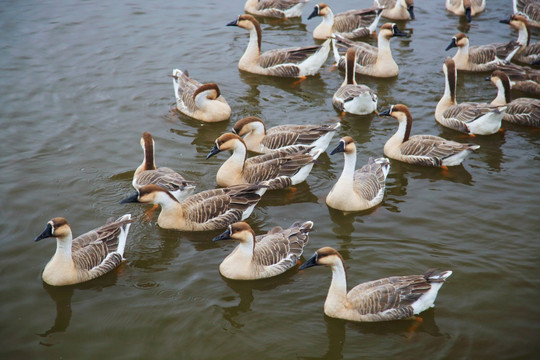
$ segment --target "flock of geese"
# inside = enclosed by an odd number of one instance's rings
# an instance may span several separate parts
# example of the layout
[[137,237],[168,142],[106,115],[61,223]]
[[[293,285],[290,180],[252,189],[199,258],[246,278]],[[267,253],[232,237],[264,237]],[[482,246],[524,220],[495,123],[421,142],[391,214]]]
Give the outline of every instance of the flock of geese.
[[[327,148],[340,126],[339,122],[303,125],[282,125],[267,129],[262,119],[250,116],[237,121],[231,131],[218,137],[206,158],[225,152],[232,153],[215,174],[218,188],[195,193],[196,185],[171,169],[155,165],[155,142],[150,133],[144,132],[140,141],[144,156],[141,164],[134,172],[132,184],[137,191],[121,203],[147,203],[161,206],[157,224],[162,228],[189,231],[226,230],[213,241],[234,239],[240,243],[221,263],[219,271],[226,278],[242,280],[260,279],[278,275],[297,265],[314,224],[310,221],[296,222],[284,229],[278,226],[259,236],[245,221],[266,191],[285,188],[302,182],[307,178],[317,159]],[[356,74],[385,78],[397,76],[400,70],[391,53],[390,40],[396,36],[407,36],[392,22],[379,27],[376,47],[357,40],[375,34],[381,17],[392,20],[414,20],[414,0],[375,0],[372,8],[335,14],[326,3],[316,4],[308,19],[321,16],[322,20],[313,33],[313,38],[323,40],[323,44],[272,50],[261,53],[262,29],[255,16],[283,18],[300,16],[308,0],[247,0],[245,6],[246,13],[226,25],[239,27],[249,32],[249,43],[238,64],[240,70],[261,75],[303,79],[318,72],[332,50],[335,62],[345,73],[344,81],[333,97],[332,104],[341,112],[362,115],[377,112],[377,94],[367,86],[356,82]],[[441,125],[474,136],[499,132],[502,120],[529,126],[540,126],[540,100],[532,98],[511,99],[511,89],[540,95],[540,71],[511,62],[540,65],[540,43],[530,43],[530,26],[540,27],[540,3],[535,0],[514,0],[514,15],[503,21],[519,32],[518,40],[507,43],[470,46],[467,35],[460,33],[453,37],[447,49],[458,47],[455,57],[444,60],[445,91],[435,108],[435,120]],[[356,321],[381,321],[408,318],[433,306],[438,290],[453,271],[430,270],[420,275],[390,277],[360,284],[348,292],[344,259],[334,248],[322,247],[298,269],[321,265],[330,266],[333,276],[323,311],[329,316]],[[134,219],[126,214],[74,239],[68,222],[63,218],[52,218],[35,241],[54,236],[57,240],[56,252],[43,271],[42,278],[47,284],[59,286],[75,284],[101,276],[121,264],[129,228]],[[329,154],[344,153],[344,169],[325,199],[328,206],[345,212],[366,210],[382,203],[390,162],[386,157],[372,159],[356,170],[356,144],[350,136],[344,136]],[[377,114],[392,117],[398,121],[398,131],[384,144],[384,156],[395,160],[418,165],[442,167],[459,165],[478,145],[452,141],[433,135],[411,135],[413,116],[405,104],[397,104]],[[203,84],[190,77],[187,71],[175,69],[172,74],[177,109],[183,114],[205,122],[225,121],[231,117],[231,109],[216,83]],[[492,72],[488,78],[497,88],[497,95],[491,103],[456,103],[457,71]],[[470,20],[485,9],[485,0],[446,0],[446,10]],[[260,154],[248,158],[248,152]]]

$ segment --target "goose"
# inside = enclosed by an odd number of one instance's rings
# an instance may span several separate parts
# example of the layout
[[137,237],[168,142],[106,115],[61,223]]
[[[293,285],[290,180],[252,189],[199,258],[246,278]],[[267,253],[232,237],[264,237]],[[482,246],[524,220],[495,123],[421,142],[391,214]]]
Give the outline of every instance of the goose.
[[312,124],[304,125],[295,125],[287,124],[274,127],[267,129],[260,118],[254,116],[250,116],[237,121],[231,132],[242,137],[248,150],[258,153],[268,153],[280,148],[291,145],[309,145],[322,151],[325,151],[338,128],[341,126],[340,122],[316,125]]
[[521,14],[527,17],[530,26],[540,27],[540,3],[536,0],[513,0],[513,10],[514,14]]
[[476,16],[479,13],[485,10],[486,0],[446,0],[446,8],[448,11],[461,16],[465,15],[467,21],[470,22],[472,21],[472,16]]
[[249,43],[245,51],[238,64],[239,69],[248,72],[263,75],[282,77],[303,78],[307,76],[316,74],[326,60],[330,51],[330,39],[319,45],[278,49],[267,51],[261,54],[261,47],[262,31],[259,23],[252,15],[240,15],[237,19],[227,24],[227,26],[237,26],[245,29],[249,31],[250,37]]
[[500,70],[506,73],[510,80],[512,90],[516,90],[538,96],[540,96],[540,70],[536,70],[531,68],[515,65],[517,64],[506,64],[497,67],[497,70]]
[[309,15],[308,20],[318,16],[323,18],[321,23],[313,30],[313,38],[317,40],[325,40],[329,38],[334,34],[338,34],[348,39],[356,39],[369,36],[375,33],[379,21],[382,14],[382,8],[372,8],[360,10],[351,10],[334,15],[330,7],[324,3],[319,3],[314,8],[313,12]]
[[440,124],[444,126],[467,134],[476,135],[488,135],[493,134],[499,131],[504,114],[506,110],[505,106],[498,107],[485,103],[477,103],[469,102],[457,104],[455,99],[455,95],[457,79],[457,73],[455,63],[451,58],[447,58],[443,66],[443,71],[445,75],[445,92],[437,104],[435,111],[435,120]]
[[522,125],[540,127],[540,99],[528,98],[518,98],[512,101],[510,91],[511,87],[510,80],[506,74],[500,70],[496,70],[485,80],[489,80],[497,87],[498,91],[496,98],[491,103],[492,105],[499,106],[507,105],[507,109],[502,120]]
[[192,194],[196,187],[193,183],[189,181],[173,170],[167,167],[156,168],[155,163],[155,153],[154,155],[155,143],[153,137],[149,132],[144,132],[140,140],[140,144],[143,150],[144,154],[143,162],[137,168],[133,176],[132,185],[136,189],[149,184],[155,184],[164,188],[172,194],[176,199],[180,201],[184,198]]
[[257,236],[250,226],[245,222],[239,222],[229,225],[226,231],[213,239],[213,241],[226,240],[231,239],[241,242],[223,261],[219,267],[220,274],[227,278],[237,280],[253,280],[267,278],[279,275],[296,266],[305,246],[309,240],[309,233],[314,225],[312,221],[296,222],[286,229],[277,226],[264,235]]
[[[381,26],[378,36],[378,48],[365,43],[359,42],[353,42],[338,35],[334,35],[334,40],[344,45],[348,48],[351,47],[355,49],[356,53],[356,72],[365,75],[384,78],[397,76],[399,72],[398,66],[392,56],[390,45],[390,39],[395,36],[407,37],[406,33],[400,31],[396,24],[387,23]],[[334,57],[340,68],[345,68],[345,57],[338,54],[337,46],[334,46]]]
[[540,62],[540,42],[530,44],[530,29],[527,18],[522,15],[514,15],[507,19],[500,20],[501,23],[509,24],[512,28],[517,29],[519,33],[517,41],[519,45],[518,50],[512,58],[512,60],[530,65]]
[[479,148],[479,145],[456,142],[432,135],[418,135],[410,136],[412,124],[412,116],[407,106],[402,104],[391,105],[389,109],[378,114],[381,116],[391,116],[398,120],[399,126],[397,132],[384,144],[384,154],[388,157],[392,159],[412,164],[438,167],[457,166],[473,151]]
[[414,0],[374,0],[373,6],[384,7],[383,11],[382,16],[388,19],[395,20],[410,20],[415,19],[414,10]]
[[244,7],[245,12],[258,16],[266,17],[279,18],[283,19],[286,18],[300,17],[302,15],[302,11],[304,7],[310,0],[247,0]]
[[372,113],[377,109],[378,98],[375,92],[366,85],[358,85],[355,80],[356,58],[356,52],[354,48],[348,48],[346,54],[345,78],[341,86],[334,94],[332,100],[333,106],[343,112],[361,115]]
[[452,39],[450,43],[445,50],[447,51],[454,47],[459,48],[453,58],[456,65],[457,70],[473,72],[480,72],[493,71],[500,65],[504,64],[509,61],[519,49],[519,45],[515,40],[507,43],[498,43],[469,47],[469,40],[466,34],[462,33],[457,33]]
[[123,199],[120,203],[149,203],[161,205],[161,211],[158,217],[158,224],[161,228],[188,231],[202,231],[222,229],[235,222],[244,220],[250,216],[255,206],[259,201],[267,185],[262,184],[246,185],[246,184],[204,191],[190,196],[180,202],[169,192],[157,185],[151,184],[140,187],[135,194]]
[[216,175],[217,186],[230,186],[238,184],[252,184],[264,181],[270,189],[280,189],[303,182],[309,174],[316,160],[322,152],[320,149],[315,149],[311,146],[299,145],[287,146],[264,155],[255,156],[247,159],[247,150],[245,142],[239,136],[232,133],[225,133],[216,139],[214,145],[206,159],[222,151],[233,150],[232,156],[222,164]]
[[176,99],[176,106],[179,111],[184,114],[195,119],[205,122],[217,122],[229,119],[231,115],[231,109],[224,97],[221,94],[218,85],[214,83],[202,84],[190,77],[188,71],[182,71],[178,69],[174,69],[172,74],[174,91]]
[[434,268],[421,275],[395,276],[367,282],[357,285],[347,293],[347,275],[344,260],[340,253],[331,247],[324,247],[317,250],[313,256],[300,266],[299,270],[319,265],[329,266],[332,271],[332,279],[324,307],[324,313],[330,317],[361,322],[389,321],[409,318],[433,307],[438,292],[446,279],[453,274],[450,270],[439,272]]
[[42,276],[43,281],[49,285],[58,286],[72,285],[92,280],[109,272],[121,264],[123,260],[123,255],[127,237],[132,220],[130,214],[126,214],[113,221],[109,220],[104,226],[96,228],[73,239],[72,230],[66,219],[62,217],[57,217],[50,220],[41,234],[34,238],[36,242],[48,237],[55,237],[57,241],[57,247],[54,255],[45,267]]
[[389,159],[383,158],[374,159],[370,157],[368,163],[361,168],[355,171],[356,161],[356,146],[354,141],[350,136],[342,137],[336,148],[331,151],[331,155],[341,152],[344,152],[344,167],[341,175],[337,182],[333,186],[326,199],[326,204],[332,208],[344,211],[360,211],[369,209],[381,203],[383,199],[385,190],[385,183],[390,167]]

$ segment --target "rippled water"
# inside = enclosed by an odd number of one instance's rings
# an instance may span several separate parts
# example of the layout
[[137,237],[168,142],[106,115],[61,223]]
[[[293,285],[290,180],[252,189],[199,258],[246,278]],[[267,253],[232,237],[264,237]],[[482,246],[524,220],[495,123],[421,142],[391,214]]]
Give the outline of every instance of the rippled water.
[[[0,3],[0,64],[1,166],[0,187],[3,196],[0,247],[1,299],[0,353],[4,359],[189,358],[355,359],[360,358],[444,359],[473,358],[534,358],[540,353],[539,268],[539,155],[540,131],[509,125],[503,133],[471,139],[436,125],[432,115],[444,86],[441,68],[444,58],[455,51],[444,52],[454,33],[467,31],[474,45],[513,39],[518,35],[497,20],[510,14],[510,1],[490,0],[487,11],[474,19],[470,27],[461,19],[445,12],[443,1],[416,1],[414,21],[397,24],[412,37],[392,39],[392,50],[402,72],[397,79],[358,79],[378,91],[381,110],[395,103],[407,103],[415,119],[413,133],[427,133],[480,144],[482,148],[449,173],[392,162],[384,203],[373,211],[344,215],[325,206],[324,198],[342,170],[343,157],[323,155],[306,182],[292,189],[267,193],[248,221],[258,233],[298,220],[314,220],[315,227],[305,253],[307,259],[318,247],[333,246],[343,254],[348,266],[349,286],[386,276],[421,273],[432,266],[455,271],[438,294],[437,307],[422,313],[423,323],[414,331],[411,320],[361,325],[324,317],[323,305],[330,281],[330,269],[293,270],[276,278],[253,282],[231,282],[219,276],[218,265],[236,244],[210,241],[219,232],[187,233],[160,229],[154,221],[133,223],[125,254],[127,260],[117,271],[85,284],[59,289],[42,284],[40,273],[54,251],[54,241],[32,242],[52,216],[66,216],[77,235],[103,223],[107,218],[129,212],[139,217],[146,207],[118,202],[131,192],[131,175],[142,159],[139,140],[143,131],[151,131],[157,143],[157,165],[172,167],[199,184],[199,190],[214,188],[216,172],[227,154],[204,160],[215,138],[245,115],[259,115],[271,126],[286,123],[320,123],[336,117],[330,98],[342,81],[342,73],[330,70],[330,58],[319,74],[294,87],[291,80],[266,78],[237,71],[237,62],[249,40],[245,30],[224,26],[243,11],[243,1],[17,1]],[[217,82],[233,110],[231,121],[205,125],[174,112],[172,82],[168,75],[176,67],[189,70],[192,76],[204,82]],[[357,141],[359,167],[371,156],[381,156],[384,142],[394,133],[397,125],[393,118],[345,116],[338,136],[350,135]],[[309,3],[302,19],[283,21],[263,20],[263,49],[314,43],[311,34],[319,19],[306,20],[314,1]],[[458,75],[458,101],[491,101],[496,92],[482,74]],[[370,6],[370,0],[332,2],[335,12]]]

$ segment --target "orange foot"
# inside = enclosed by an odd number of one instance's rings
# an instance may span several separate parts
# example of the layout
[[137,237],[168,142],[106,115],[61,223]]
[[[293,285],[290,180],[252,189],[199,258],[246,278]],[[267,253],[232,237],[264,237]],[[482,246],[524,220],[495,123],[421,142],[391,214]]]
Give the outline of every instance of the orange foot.
[[308,77],[304,76],[301,76],[303,77],[300,77],[297,81],[293,82],[292,87],[296,87],[298,85]]
[[441,173],[443,176],[447,176],[449,172],[449,170],[447,166],[442,165],[441,168]]
[[407,331],[407,336],[408,338],[412,338],[414,336],[415,332],[423,322],[423,319],[420,317],[417,316],[413,317],[414,322],[413,323],[409,328]]

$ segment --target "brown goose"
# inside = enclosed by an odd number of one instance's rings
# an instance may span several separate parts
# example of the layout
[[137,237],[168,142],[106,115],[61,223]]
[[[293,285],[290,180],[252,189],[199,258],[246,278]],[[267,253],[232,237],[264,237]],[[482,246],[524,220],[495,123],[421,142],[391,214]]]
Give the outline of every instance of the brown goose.
[[249,116],[238,121],[234,126],[232,130],[233,133],[242,137],[246,145],[247,150],[259,153],[268,153],[280,148],[291,145],[309,145],[318,150],[325,151],[336,131],[341,125],[339,122],[330,124],[312,125],[294,125],[286,124],[267,129],[260,118],[253,116]]
[[388,19],[395,20],[411,20],[415,18],[414,13],[414,0],[374,0],[373,6],[384,7],[383,11],[382,16]]
[[119,266],[122,262],[127,237],[132,220],[130,214],[126,214],[113,221],[109,221],[104,225],[79,236],[73,240],[72,231],[66,219],[61,217],[54,218],[48,222],[44,231],[36,237],[35,241],[50,237],[55,237],[57,241],[57,248],[54,255],[45,267],[42,276],[43,281],[49,285],[58,286],[77,284],[99,277]]
[[252,15],[240,15],[237,19],[227,24],[227,26],[237,26],[249,31],[250,39],[246,49],[238,64],[239,69],[248,72],[257,74],[270,76],[299,78],[316,74],[327,59],[330,49],[330,40],[325,41],[322,45],[316,45],[270,50],[261,54],[261,47],[262,31],[259,23]]
[[266,234],[257,236],[250,226],[244,222],[238,222],[230,225],[226,231],[213,239],[213,241],[233,239],[241,242],[223,261],[219,267],[219,271],[224,277],[237,280],[251,280],[267,278],[279,275],[296,266],[305,246],[309,240],[309,233],[313,226],[313,222],[307,221],[303,223],[295,222],[287,230],[277,226]]
[[514,14],[520,14],[526,16],[527,19],[530,25],[536,27],[540,27],[540,3],[536,0],[513,0],[513,8]]
[[225,133],[215,140],[215,144],[206,159],[222,151],[229,150],[233,152],[230,158],[226,160],[217,172],[216,179],[218,186],[229,186],[239,184],[252,184],[263,182],[268,185],[270,189],[280,189],[303,182],[309,174],[316,160],[322,152],[320,149],[315,149],[311,146],[299,145],[294,145],[275,150],[267,154],[252,157],[247,160],[247,149],[244,141],[237,135],[230,133]]
[[522,15],[515,15],[515,14],[504,20],[500,20],[501,23],[509,24],[512,28],[517,29],[519,33],[517,42],[519,46],[517,50],[511,59],[521,63],[529,64],[540,64],[540,42],[530,44],[530,33],[531,33],[527,18]]
[[498,91],[496,98],[491,103],[492,105],[501,106],[506,105],[507,109],[502,120],[522,125],[540,127],[540,99],[526,98],[518,98],[512,101],[510,91],[511,87],[510,80],[506,74],[500,70],[496,70],[485,80],[489,80],[497,87]]
[[177,109],[184,114],[193,118],[206,122],[215,122],[227,120],[231,114],[231,109],[227,102],[221,94],[218,85],[213,83],[203,84],[189,77],[188,71],[182,71],[178,69],[174,69],[172,74],[174,90],[177,104]]
[[133,202],[158,204],[162,207],[158,219],[158,225],[163,228],[187,231],[202,231],[222,229],[235,222],[244,220],[249,216],[260,199],[265,185],[239,185],[223,188],[204,191],[193,195],[180,202],[166,190],[156,185],[145,185],[137,190],[135,194],[122,200],[121,203],[129,203]]
[[465,15],[467,21],[470,22],[472,21],[472,16],[476,16],[479,13],[485,10],[486,2],[485,0],[446,0],[446,8],[448,11],[461,16]]
[[247,0],[244,7],[245,12],[258,16],[277,18],[288,18],[299,17],[302,15],[302,11],[304,7],[310,0]]
[[331,247],[323,247],[316,251],[314,255],[301,266],[299,270],[319,265],[331,266],[332,274],[332,279],[326,300],[324,304],[324,313],[330,317],[362,322],[388,321],[409,318],[433,307],[439,290],[447,278],[453,274],[450,270],[439,272],[433,269],[428,271],[421,275],[395,276],[372,281],[360,284],[347,292],[347,277],[344,260],[340,253]]
[[496,67],[497,69],[502,71],[506,73],[510,80],[512,90],[517,90],[523,92],[529,93],[540,97],[540,70],[532,69],[527,67],[521,66],[514,64],[507,64]]
[[418,165],[443,167],[450,166],[457,166],[473,151],[479,148],[479,145],[459,143],[436,136],[430,135],[418,135],[410,136],[412,124],[412,116],[407,106],[402,104],[393,105],[387,110],[379,113],[380,116],[390,116],[398,120],[399,124],[397,132],[388,140],[384,146],[384,154],[388,157],[396,160]]
[[167,167],[156,168],[155,163],[155,156],[154,152],[155,148],[155,143],[150,132],[144,132],[141,138],[140,143],[144,153],[143,161],[135,171],[133,178],[132,184],[135,189],[137,189],[144,185],[153,184],[158,185],[164,188],[172,194],[179,201],[188,196],[194,191],[196,186],[192,183],[173,170]]
[[319,40],[325,40],[329,38],[334,34],[338,34],[348,39],[356,39],[369,36],[375,34],[377,26],[381,16],[382,8],[375,7],[361,10],[351,10],[334,15],[330,7],[324,3],[319,3],[314,8],[313,12],[309,15],[308,20],[317,16],[322,17],[322,22],[313,30],[313,38]]

